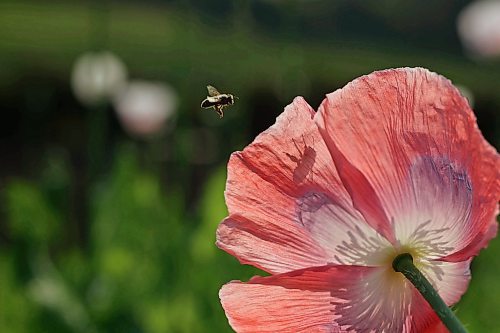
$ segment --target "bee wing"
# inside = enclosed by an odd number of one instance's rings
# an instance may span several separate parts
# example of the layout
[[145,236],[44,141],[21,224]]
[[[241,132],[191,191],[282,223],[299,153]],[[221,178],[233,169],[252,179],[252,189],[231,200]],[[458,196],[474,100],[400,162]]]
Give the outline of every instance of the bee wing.
[[215,96],[220,95],[219,91],[214,87],[210,85],[208,85],[207,88],[209,96]]

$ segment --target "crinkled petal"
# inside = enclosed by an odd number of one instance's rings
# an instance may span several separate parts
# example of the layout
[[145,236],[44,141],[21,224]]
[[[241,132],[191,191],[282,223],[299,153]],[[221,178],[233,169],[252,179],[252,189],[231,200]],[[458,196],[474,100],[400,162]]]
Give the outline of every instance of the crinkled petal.
[[[280,332],[286,333],[307,332],[344,332],[335,321],[340,315],[334,313],[335,306],[331,303],[335,300],[331,293],[334,282],[334,278],[339,269],[325,267],[314,271],[299,271],[262,278],[258,277],[252,279],[247,283],[236,281],[231,282],[223,286],[219,294],[222,304],[230,324],[235,331],[239,333],[249,332],[253,333]],[[363,268],[349,275],[353,277],[358,277],[365,273]]]
[[219,295],[230,324],[236,332],[392,332],[422,332],[427,328],[436,324],[437,318],[421,295],[398,273],[389,268],[381,268],[354,266],[325,266],[266,277],[256,277],[245,283],[234,281],[222,287]]
[[291,226],[268,223],[264,226],[260,224],[241,216],[233,215],[225,219],[219,226],[217,230],[217,238],[216,245],[237,258],[244,264],[249,264],[268,272],[273,273],[285,272],[306,267],[322,266],[328,262],[328,257],[326,252],[310,236],[305,230]]
[[[375,224],[389,220],[393,223],[397,239],[403,243],[409,237],[424,230],[433,243],[440,243],[439,251],[434,255],[452,261],[462,261],[477,253],[496,232],[495,219],[500,192],[500,160],[496,150],[486,142],[476,125],[475,118],[467,102],[447,79],[423,69],[404,68],[377,72],[358,78],[343,88],[327,96],[315,118],[344,183],[352,197],[354,206]],[[435,179],[438,184],[430,184]]]
[[[337,259],[344,256],[339,253],[334,253],[330,250],[343,242],[350,242],[349,229],[353,232],[359,229],[368,235],[377,235],[376,231],[368,230],[370,227],[352,205],[351,199],[341,182],[327,148],[313,120],[314,112],[302,98],[296,98],[278,118],[276,124],[257,137],[254,142],[242,151],[232,155],[228,167],[228,178],[225,195],[230,216],[220,226],[217,233],[217,245],[235,256],[242,262],[251,264],[272,273],[279,273],[309,267],[342,262]],[[322,204],[318,200],[328,202],[331,213],[325,217],[329,220],[315,220],[313,225],[307,220],[313,210],[318,209]],[[338,233],[335,244],[325,244],[319,234],[313,231],[323,227],[322,223],[328,224],[324,228],[329,230],[330,236],[336,232],[336,223],[343,231]]]
[[[276,120],[274,125],[256,137],[254,141],[241,152],[235,153],[245,164],[249,172],[257,173],[263,180],[273,184],[275,189],[295,198],[313,189],[327,193],[338,203],[347,207],[352,207],[352,203],[340,180],[327,148],[313,120],[315,113],[303,98],[297,97]],[[226,198],[231,213],[232,205],[231,188],[228,188]],[[228,178],[228,187],[234,185],[230,174]],[[227,168],[231,170],[231,165]]]

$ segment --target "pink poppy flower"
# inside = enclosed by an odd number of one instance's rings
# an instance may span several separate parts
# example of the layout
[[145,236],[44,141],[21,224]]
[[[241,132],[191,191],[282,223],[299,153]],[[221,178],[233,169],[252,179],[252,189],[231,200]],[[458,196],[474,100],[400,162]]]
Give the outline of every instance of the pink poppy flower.
[[402,275],[393,270],[392,261],[400,253],[410,253],[416,265],[430,281],[448,305],[456,303],[467,288],[470,277],[469,266],[472,257],[496,235],[498,202],[500,196],[499,157],[495,149],[486,142],[476,125],[475,118],[467,102],[446,78],[422,69],[404,68],[376,72],[356,79],[345,87],[328,95],[316,113],[301,97],[296,98],[277,119],[276,124],[258,136],[253,143],[230,157],[225,198],[230,213],[217,229],[217,246],[238,258],[241,263],[253,265],[273,275],[265,277],[255,277],[246,283],[234,280],[221,288],[220,298],[231,326],[239,332],[447,332],[420,293]]

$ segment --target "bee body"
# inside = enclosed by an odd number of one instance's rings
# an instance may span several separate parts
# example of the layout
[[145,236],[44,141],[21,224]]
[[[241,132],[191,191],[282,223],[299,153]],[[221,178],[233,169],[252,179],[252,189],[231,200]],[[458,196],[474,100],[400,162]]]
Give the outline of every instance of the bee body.
[[224,117],[223,116],[223,108],[234,104],[235,97],[231,94],[222,94],[217,91],[217,89],[210,85],[206,87],[209,95],[201,103],[201,108],[213,108],[218,113],[220,118]]

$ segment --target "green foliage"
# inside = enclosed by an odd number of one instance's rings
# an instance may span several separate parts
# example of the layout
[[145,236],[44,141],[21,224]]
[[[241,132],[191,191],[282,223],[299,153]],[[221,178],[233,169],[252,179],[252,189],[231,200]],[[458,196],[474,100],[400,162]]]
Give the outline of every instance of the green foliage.
[[[96,273],[91,282],[92,287],[88,295],[90,308],[95,317],[104,319],[131,316],[137,326],[141,323],[155,331],[161,330],[160,324],[166,328],[171,322],[158,320],[155,308],[150,303],[164,306],[163,302],[175,297],[175,284],[182,273],[182,258],[175,255],[182,243],[183,233],[180,215],[182,204],[179,199],[162,193],[157,177],[140,169],[134,150],[125,147],[119,154],[109,181],[97,188],[93,197],[91,242],[92,242],[93,263]],[[146,318],[153,318],[155,323],[150,325]],[[110,330],[114,323],[114,319],[108,323]]]
[[498,317],[494,315],[500,308],[500,285],[497,280],[500,275],[499,257],[500,253],[500,241],[498,238],[491,241],[487,249],[481,251],[480,255],[472,262],[472,278],[468,290],[456,307],[457,314],[470,332],[500,332],[500,328],[498,324]]
[[202,310],[201,315],[204,322],[211,322],[211,328],[213,332],[232,332],[228,324],[219,302],[218,291],[223,284],[236,279],[244,281],[255,275],[266,275],[265,273],[250,266],[241,265],[235,258],[223,252],[215,247],[215,237],[217,226],[227,214],[227,210],[224,200],[224,193],[226,178],[226,166],[224,165],[216,170],[206,183],[200,204],[200,215],[201,221],[200,228],[193,233],[191,250],[193,263],[191,267],[191,288],[195,289],[195,294],[200,296],[199,301]]
[[226,167],[221,167],[214,172],[212,176],[205,185],[200,206],[200,226],[193,235],[191,249],[191,253],[193,258],[197,263],[201,263],[213,261],[215,256],[221,252],[214,246],[216,229],[220,221],[227,216],[227,209],[224,202],[224,194],[226,175]]
[[59,232],[60,220],[58,216],[52,209],[41,191],[34,184],[21,180],[11,181],[5,190],[6,202],[6,207],[9,225],[13,237],[22,240],[33,245],[37,244],[39,245],[46,244],[55,238]]
[[16,276],[15,271],[15,266],[14,257],[11,252],[0,252],[0,331],[5,332],[21,333],[25,332],[28,333],[33,331],[33,322],[37,315],[37,307],[29,298],[25,293],[24,289],[22,284]]
[[[91,225],[89,249],[85,250],[73,245],[50,254],[48,248],[54,247],[58,240],[55,236],[69,226],[62,223],[42,192],[34,182],[15,180],[8,184],[5,193],[9,227],[16,242],[40,245],[18,257],[4,255],[0,279],[4,287],[2,301],[17,309],[33,309],[29,311],[4,311],[0,320],[0,331],[22,332],[34,327],[45,328],[51,332],[107,332],[112,331],[156,333],[165,332],[231,332],[218,299],[218,290],[224,283],[237,278],[244,280],[260,272],[253,268],[239,264],[236,259],[215,248],[215,232],[218,224],[227,214],[223,196],[226,176],[225,164],[218,168],[209,179],[202,192],[199,211],[186,214],[181,192],[175,188],[162,189],[157,176],[143,168],[137,157],[137,150],[128,145],[118,150],[115,161],[108,178],[98,184],[91,192]],[[15,260],[22,261],[26,272],[21,274],[15,267]],[[53,177],[53,173],[43,172],[44,177]],[[46,184],[48,179],[42,178],[41,183]]]

